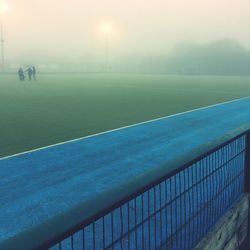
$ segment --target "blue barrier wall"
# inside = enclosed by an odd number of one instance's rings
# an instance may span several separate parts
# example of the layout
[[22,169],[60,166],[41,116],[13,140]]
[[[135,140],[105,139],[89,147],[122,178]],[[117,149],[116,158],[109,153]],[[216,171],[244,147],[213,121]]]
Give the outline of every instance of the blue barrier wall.
[[240,137],[208,154],[174,175],[165,179],[146,191],[133,197],[127,202],[116,208],[102,217],[53,247],[52,249],[166,249],[192,249],[208,232],[233,204],[241,198],[244,192],[244,172],[246,147],[245,142],[245,135]]

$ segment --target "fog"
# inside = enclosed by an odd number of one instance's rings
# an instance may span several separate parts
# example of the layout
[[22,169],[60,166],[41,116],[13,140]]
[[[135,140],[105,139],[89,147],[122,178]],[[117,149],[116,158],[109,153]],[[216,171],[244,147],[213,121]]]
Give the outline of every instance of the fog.
[[[217,40],[225,39],[234,40],[246,49],[250,50],[250,0],[125,0],[46,0],[6,0],[11,8],[4,14],[4,29],[6,62],[13,63],[26,63],[67,62],[103,60],[108,49],[110,60],[114,60],[123,57],[162,56],[171,55],[178,44],[191,43],[204,46]],[[100,30],[102,24],[108,24],[112,26],[112,32],[105,34]]]

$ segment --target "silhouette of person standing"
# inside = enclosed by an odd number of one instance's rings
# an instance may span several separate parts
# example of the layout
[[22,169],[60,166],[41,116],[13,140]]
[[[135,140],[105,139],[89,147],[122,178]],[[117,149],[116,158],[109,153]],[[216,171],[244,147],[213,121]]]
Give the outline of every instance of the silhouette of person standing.
[[25,79],[25,77],[23,69],[20,67],[18,71],[19,80],[22,81],[26,80]]
[[27,71],[29,79],[30,82],[32,79],[33,71],[31,67],[30,67],[25,71]]
[[34,80],[36,80],[36,69],[34,65],[32,68],[33,81]]

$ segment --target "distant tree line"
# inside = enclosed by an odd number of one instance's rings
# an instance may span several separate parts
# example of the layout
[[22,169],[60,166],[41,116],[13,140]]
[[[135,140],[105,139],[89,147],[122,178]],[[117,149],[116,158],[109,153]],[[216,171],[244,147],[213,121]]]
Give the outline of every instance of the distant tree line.
[[15,71],[18,66],[18,63],[29,64],[31,60],[38,68],[39,72],[120,72],[143,73],[181,74],[184,75],[250,75],[250,51],[236,41],[224,39],[225,40],[218,40],[205,45],[200,45],[193,43],[185,43],[179,44],[174,48],[170,54],[154,55],[156,54],[134,54],[110,55],[108,62],[104,59],[103,55],[93,54],[81,54],[77,57],[70,57],[68,58],[62,55],[52,55],[48,53],[37,54],[31,51],[21,57],[26,59],[23,61],[9,63],[9,71]]
[[122,57],[115,66],[118,71],[126,67],[126,71],[140,71],[150,73],[165,73],[170,74],[193,75],[250,75],[250,51],[245,48],[237,42],[232,40],[218,40],[206,45],[199,45],[192,43],[184,43],[177,45],[169,55],[142,55]]
[[220,41],[215,41],[205,46],[197,45],[189,43],[178,45],[171,54],[167,60],[167,71],[174,73],[185,74],[228,75],[250,75],[250,51],[245,48],[235,41],[231,40],[218,40]]

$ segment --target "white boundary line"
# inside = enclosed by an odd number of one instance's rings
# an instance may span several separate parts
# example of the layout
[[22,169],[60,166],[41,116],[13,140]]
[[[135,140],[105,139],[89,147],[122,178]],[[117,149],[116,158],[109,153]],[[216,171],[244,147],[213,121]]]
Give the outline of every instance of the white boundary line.
[[193,112],[201,110],[208,108],[214,107],[242,100],[250,98],[250,96],[248,96],[246,97],[240,98],[229,101],[224,102],[211,105],[204,107],[198,108],[191,110],[182,112],[175,114],[162,117],[146,121],[133,124],[106,131],[90,135],[74,139],[58,143],[47,146],[42,147],[35,149],[26,151],[8,156],[7,156],[0,158],[0,161],[3,160],[18,156],[24,155],[25,154],[34,152],[49,148],[61,145],[68,143],[77,141],[93,137],[105,134],[112,132],[121,130],[123,129],[132,127],[144,124],[149,123],[160,120],[177,116]]

